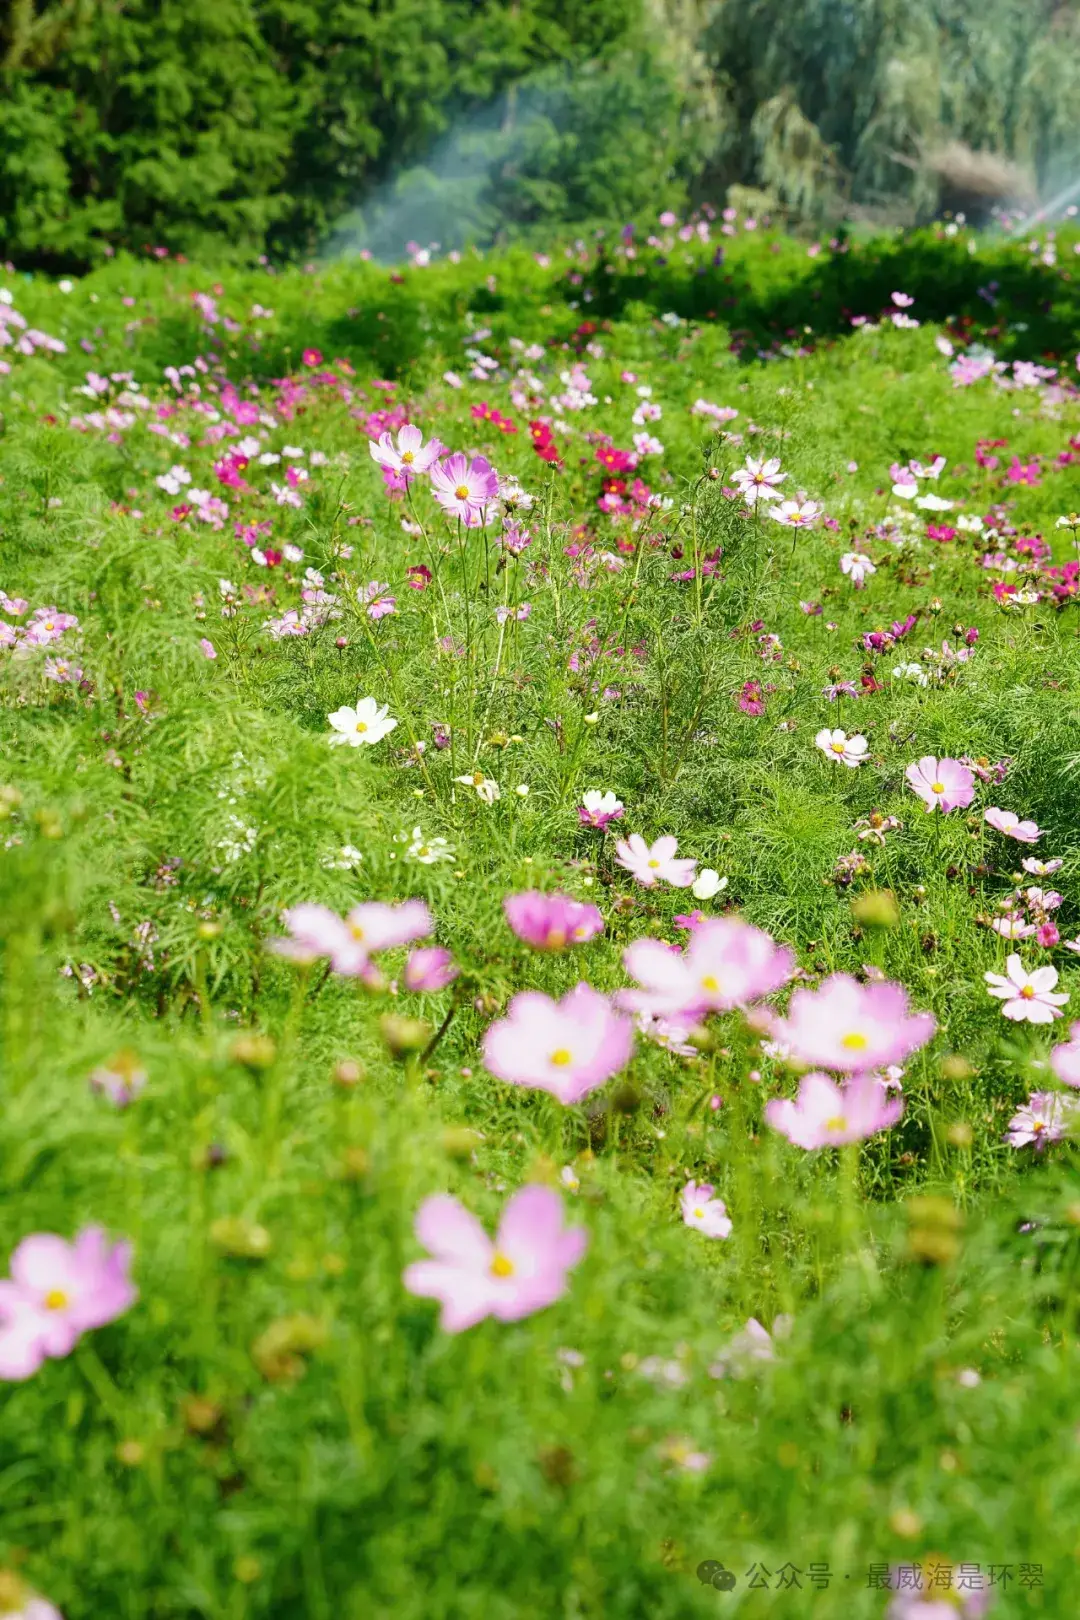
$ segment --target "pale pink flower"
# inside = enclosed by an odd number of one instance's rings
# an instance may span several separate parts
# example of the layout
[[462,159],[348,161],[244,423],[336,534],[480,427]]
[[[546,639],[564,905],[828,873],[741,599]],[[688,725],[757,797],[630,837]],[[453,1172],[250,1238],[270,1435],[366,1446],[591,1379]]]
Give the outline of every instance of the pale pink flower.
[[715,1188],[709,1183],[698,1184],[690,1179],[680,1193],[680,1209],[684,1223],[696,1229],[708,1238],[723,1239],[729,1236],[733,1228],[724,1203],[721,1199],[713,1196]]
[[71,1244],[54,1234],[40,1233],[25,1238],[11,1254],[10,1279],[0,1282],[0,1376],[21,1379],[31,1375],[46,1357],[66,1357],[83,1333],[106,1324],[127,1311],[139,1296],[130,1279],[131,1246],[123,1242],[110,1247],[101,1228],[88,1226]]
[[678,888],[690,887],[694,880],[696,871],[696,860],[684,858],[676,859],[677,839],[669,834],[658,839],[650,847],[641,836],[635,833],[626,840],[620,840],[616,845],[616,857],[619,864],[645,886],[652,887],[660,880]]
[[1002,938],[1011,941],[1022,940],[1030,937],[1036,933],[1035,925],[1026,922],[1021,913],[1011,913],[993,920],[990,925],[993,931]]
[[278,954],[299,962],[310,962],[328,956],[333,971],[346,976],[362,976],[372,953],[427,937],[434,929],[428,906],[422,900],[409,900],[397,905],[375,902],[362,903],[351,909],[344,919],[322,904],[304,902],[285,912],[283,918],[290,937],[271,940],[269,948]]
[[207,660],[212,661],[217,658],[217,653],[213,643],[206,637],[200,638],[199,645],[200,649]]
[[1034,857],[1025,857],[1022,861],[1023,870],[1032,875],[1043,877],[1051,875],[1060,869],[1064,865],[1064,861],[1061,857],[1043,861]]
[[782,1340],[789,1335],[794,1321],[786,1314],[778,1314],[774,1321],[772,1335],[756,1317],[748,1319],[743,1329],[734,1335],[708,1369],[710,1377],[719,1379],[729,1376],[739,1378],[748,1376],[759,1364],[776,1362],[775,1340]]
[[819,504],[811,501],[784,500],[769,507],[770,516],[782,525],[798,529],[812,527],[821,517],[823,509]]
[[459,976],[460,970],[454,962],[450,952],[442,947],[422,947],[411,951],[405,965],[403,977],[406,988],[414,992],[437,992],[449,986]]
[[866,738],[859,733],[849,738],[841,729],[832,729],[825,727],[815,735],[815,745],[834,763],[842,764],[850,768],[856,768],[864,761],[868,751],[868,743]]
[[869,1074],[854,1075],[843,1087],[823,1073],[809,1073],[801,1080],[796,1100],[773,1099],[766,1103],[764,1112],[767,1122],[796,1145],[809,1150],[862,1140],[895,1123],[904,1111],[902,1098],[890,1099],[875,1077]]
[[912,790],[923,800],[929,813],[938,808],[944,813],[969,805],[974,795],[974,773],[957,760],[950,758],[937,759],[932,756],[925,756],[906,768],[905,775]]
[[575,900],[564,894],[527,891],[504,897],[503,908],[509,926],[519,939],[540,950],[560,951],[572,944],[586,943],[604,930],[603,918],[595,906]]
[[501,1321],[516,1321],[555,1302],[567,1289],[567,1272],[581,1260],[589,1240],[584,1227],[564,1227],[561,1196],[549,1188],[533,1185],[521,1189],[506,1203],[495,1241],[491,1240],[480,1223],[459,1201],[445,1194],[425,1199],[416,1217],[414,1232],[433,1258],[414,1262],[404,1271],[403,1282],[408,1292],[441,1302],[440,1326],[447,1332],[460,1332],[490,1315]]
[[1033,820],[1021,820],[1014,812],[1002,810],[996,807],[990,807],[984,811],[984,821],[1004,835],[1026,844],[1033,844],[1042,836],[1042,832]]
[[436,501],[450,516],[458,518],[466,527],[479,527],[486,521],[490,504],[498,497],[500,481],[486,458],[477,455],[470,463],[462,452],[456,452],[442,461],[434,463],[430,470],[433,494]]
[[369,444],[369,450],[373,460],[379,465],[402,477],[407,485],[415,476],[429,473],[446,448],[435,438],[424,444],[421,428],[407,422],[398,431],[396,446],[389,432],[384,432],[377,441]]
[[732,483],[739,489],[743,499],[751,506],[761,500],[771,501],[779,498],[778,485],[789,476],[780,470],[782,464],[778,458],[756,458],[748,456],[744,467],[737,470],[732,476]]
[[618,992],[618,1004],[628,1009],[661,1017],[691,1018],[760,999],[791,979],[796,964],[791,950],[778,946],[769,934],[736,917],[705,919],[694,931],[684,952],[674,951],[660,940],[645,938],[633,942],[623,954],[624,967],[643,988]]
[[846,553],[841,556],[839,565],[843,573],[850,578],[852,584],[858,588],[863,587],[866,579],[878,571],[870,558],[859,552],[852,551]]
[[990,995],[1003,1001],[1001,1012],[1012,1021],[1048,1024],[1062,1015],[1058,1009],[1070,999],[1068,993],[1053,993],[1058,980],[1058,970],[1051,966],[1044,966],[1029,974],[1024,968],[1019,955],[1014,953],[1007,958],[1005,977],[988,971],[984,975]]
[[847,974],[837,973],[826,979],[817,991],[801,989],[793,993],[786,1018],[775,1023],[773,1033],[801,1061],[839,1071],[862,1072],[904,1062],[910,1054],[931,1039],[937,1026],[931,1013],[910,1013],[905,988],[892,982],[863,985]]
[[1050,1142],[1061,1139],[1068,1132],[1080,1109],[1080,1098],[1061,1093],[1035,1092],[1010,1120],[1005,1139],[1015,1148],[1030,1144],[1041,1150]]
[[1051,1068],[1059,1081],[1068,1086],[1080,1089],[1080,1020],[1073,1023],[1070,1029],[1070,1039],[1052,1048],[1049,1058]]
[[558,1002],[538,991],[519,992],[510,1002],[506,1017],[490,1025],[483,1039],[483,1058],[488,1071],[507,1082],[549,1092],[565,1105],[573,1105],[618,1073],[629,1062],[633,1041],[632,1019],[616,1011],[608,999],[583,981]]

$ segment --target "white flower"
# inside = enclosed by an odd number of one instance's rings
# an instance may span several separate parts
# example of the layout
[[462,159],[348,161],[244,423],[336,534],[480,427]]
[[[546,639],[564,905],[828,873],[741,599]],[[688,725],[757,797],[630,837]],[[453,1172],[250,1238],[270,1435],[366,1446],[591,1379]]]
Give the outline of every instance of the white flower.
[[501,791],[497,782],[491,779],[486,778],[482,772],[477,771],[454,777],[455,782],[474,789],[480,801],[490,806],[501,797]]
[[359,701],[354,708],[343,706],[328,716],[329,723],[335,733],[330,739],[331,743],[356,747],[363,745],[370,746],[382,740],[398,724],[397,720],[388,716],[388,705],[379,706],[374,698],[368,697]]
[[1070,999],[1067,993],[1053,993],[1058,979],[1058,971],[1051,966],[1044,966],[1029,974],[1024,968],[1019,955],[1014,953],[1008,957],[1004,976],[986,971],[984,976],[990,995],[1003,1001],[1002,1012],[1009,1020],[1042,1024],[1048,1024],[1062,1016],[1058,1009]]
[[444,860],[454,859],[455,850],[446,839],[435,837],[425,841],[420,826],[414,826],[412,833],[412,841],[405,853],[407,858],[425,865],[432,865]]
[[954,502],[932,493],[929,493],[918,498],[915,504],[920,509],[935,512],[943,512],[952,510]]
[[898,664],[892,671],[892,678],[913,683],[925,688],[929,683],[929,676],[925,669],[919,663]]
[[960,513],[956,520],[958,529],[963,532],[976,533],[982,532],[985,527],[983,518],[977,514]]
[[867,739],[859,733],[849,738],[841,729],[822,728],[815,737],[816,746],[834,763],[841,763],[851,768],[855,768],[863,762],[868,751]]
[[877,572],[876,567],[868,557],[858,552],[847,552],[840,559],[840,567],[842,572],[849,577],[856,587],[861,587],[866,578]]
[[801,502],[793,500],[785,500],[769,508],[771,517],[785,526],[796,528],[804,528],[812,526],[822,514],[823,509],[819,504],[812,501]]
[[352,845],[346,844],[334,855],[324,857],[321,863],[324,868],[335,870],[352,870],[362,863],[363,859],[362,853]]
[[692,886],[692,892],[698,900],[709,900],[728,886],[728,877],[721,877],[714,869],[704,868],[699,873]]

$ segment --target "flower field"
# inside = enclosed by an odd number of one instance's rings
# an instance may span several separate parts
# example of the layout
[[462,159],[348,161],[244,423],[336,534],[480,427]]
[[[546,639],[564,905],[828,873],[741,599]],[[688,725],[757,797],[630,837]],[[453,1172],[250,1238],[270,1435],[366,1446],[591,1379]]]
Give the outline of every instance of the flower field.
[[737,219],[662,220],[653,233],[388,268],[357,262],[273,273],[124,259],[73,284],[0,274],[0,884],[3,1236],[0,1252],[0,1613],[32,1620],[329,1620],[716,1615],[914,1620],[1075,1614],[1080,1568],[1080,1173],[1080,372],[1080,240],[1044,229],[1014,246],[958,231],[808,246]]

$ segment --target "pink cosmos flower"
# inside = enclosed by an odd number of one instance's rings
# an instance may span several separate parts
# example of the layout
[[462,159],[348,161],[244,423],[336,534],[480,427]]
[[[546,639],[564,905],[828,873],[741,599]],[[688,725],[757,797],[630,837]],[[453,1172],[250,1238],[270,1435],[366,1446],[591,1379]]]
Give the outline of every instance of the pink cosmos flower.
[[501,1321],[516,1321],[550,1305],[567,1291],[567,1272],[580,1262],[589,1241],[584,1227],[564,1227],[561,1196],[549,1188],[533,1185],[521,1189],[506,1204],[494,1243],[477,1220],[456,1198],[438,1194],[425,1200],[416,1217],[414,1233],[433,1257],[412,1263],[404,1271],[403,1282],[408,1292],[441,1302],[440,1326],[447,1332],[460,1332],[490,1315]]
[[1080,1109],[1080,1099],[1061,1093],[1035,1092],[1010,1120],[1005,1139],[1014,1147],[1032,1144],[1041,1152],[1049,1142],[1060,1140],[1074,1122]]
[[993,931],[1006,940],[1022,940],[1030,937],[1036,933],[1035,925],[1026,922],[1021,913],[1011,913],[993,920],[990,925]]
[[900,1063],[933,1036],[937,1024],[931,1013],[909,1013],[907,995],[902,986],[891,982],[863,985],[847,974],[838,973],[827,978],[816,992],[803,989],[793,993],[786,1019],[777,1021],[772,1032],[777,1040],[786,1043],[799,1060],[838,1071],[861,1072]]
[[367,586],[358,588],[357,595],[369,618],[375,621],[396,613],[396,599],[391,593],[390,584],[381,584],[377,581],[371,581]]
[[769,934],[736,917],[705,919],[693,932],[684,952],[679,953],[657,939],[645,938],[633,942],[623,954],[624,967],[644,988],[618,992],[618,1004],[632,1011],[665,1017],[688,1019],[760,999],[791,979],[796,961],[790,949],[778,946]]
[[812,527],[822,515],[823,509],[820,504],[810,501],[783,500],[769,507],[769,511],[772,518],[783,525],[797,529]]
[[422,430],[409,422],[398,430],[396,447],[389,432],[383,432],[378,441],[369,443],[369,451],[374,461],[381,467],[402,478],[406,485],[416,476],[429,473],[446,448],[434,437],[424,445]]
[[1029,974],[1024,968],[1018,954],[1012,953],[1007,959],[1005,976],[986,971],[984,976],[990,995],[1003,1001],[1001,1012],[1012,1021],[1048,1024],[1062,1015],[1058,1009],[1070,999],[1068,993],[1053,993],[1058,979],[1058,970],[1051,966],[1044,966]]
[[565,1105],[573,1105],[618,1073],[629,1062],[633,1041],[632,1019],[616,1011],[607,998],[582,981],[558,1002],[538,991],[521,992],[511,1000],[506,1017],[492,1024],[483,1037],[483,1059],[490,1073],[510,1083],[547,1091]]
[[993,1592],[987,1589],[963,1591],[954,1588],[942,1596],[930,1589],[915,1589],[909,1585],[900,1586],[901,1581],[907,1582],[911,1578],[907,1569],[897,1568],[890,1573],[890,1585],[896,1589],[883,1620],[982,1620],[993,1600]]
[[761,500],[771,501],[779,498],[778,485],[789,476],[781,471],[781,461],[776,458],[756,458],[748,456],[744,466],[732,474],[732,482],[739,490],[744,500],[751,506]]
[[481,526],[487,519],[489,506],[498,496],[500,480],[485,457],[477,456],[470,463],[462,452],[457,452],[434,464],[430,470],[434,498],[447,514],[458,519],[467,527]]
[[969,805],[974,795],[974,773],[957,760],[949,758],[939,760],[932,756],[925,756],[905,769],[905,777],[913,790],[923,801],[929,813],[938,808],[944,813]]
[[789,1336],[794,1320],[785,1314],[778,1314],[774,1321],[772,1335],[756,1317],[748,1319],[743,1329],[735,1334],[708,1369],[709,1376],[717,1379],[730,1376],[741,1378],[751,1373],[758,1364],[776,1362],[775,1340],[782,1340]]
[[684,1223],[699,1230],[706,1237],[717,1239],[728,1238],[733,1228],[723,1200],[713,1196],[715,1188],[709,1183],[697,1184],[690,1179],[680,1193],[680,1209]]
[[603,917],[595,906],[577,901],[564,894],[528,891],[504,897],[503,906],[509,926],[519,939],[540,950],[561,951],[568,945],[588,942],[604,929]]
[[206,637],[200,638],[199,645],[200,649],[207,660],[212,661],[217,658],[217,653],[213,643]]
[[327,956],[334,972],[347,976],[363,976],[371,954],[426,937],[433,931],[433,922],[427,906],[422,900],[409,900],[396,905],[369,901],[353,907],[344,919],[327,907],[316,903],[302,903],[285,912],[284,919],[289,937],[271,940],[269,949],[296,962],[311,962]]
[[1023,843],[1030,844],[1034,843],[1042,836],[1042,832],[1033,820],[1021,820],[1014,812],[1002,810],[996,807],[990,807],[984,811],[984,821],[1003,834]]
[[598,830],[603,830],[614,820],[621,819],[624,813],[624,806],[613,792],[590,789],[582,795],[582,804],[577,808],[580,823]]
[[655,886],[659,880],[681,888],[690,887],[694,880],[697,862],[691,859],[676,859],[677,839],[669,835],[660,838],[650,847],[640,835],[635,833],[626,840],[620,840],[616,845],[616,857],[619,864],[633,875],[638,882],[648,887]]
[[903,1112],[903,1102],[901,1098],[890,1099],[875,1077],[868,1074],[856,1075],[843,1088],[823,1073],[809,1073],[802,1078],[796,1100],[773,1099],[766,1103],[764,1113],[768,1123],[795,1144],[809,1150],[862,1140],[895,1123]]
[[403,977],[407,989],[414,992],[437,992],[449,986],[459,976],[460,970],[454,962],[450,952],[442,947],[423,947],[410,952],[405,967]]
[[1054,1047],[1050,1053],[1050,1065],[1057,1079],[1066,1085],[1080,1089],[1080,1020],[1073,1023],[1070,1029],[1070,1040]]
[[83,1333],[104,1325],[127,1311],[138,1297],[130,1278],[131,1246],[123,1242],[110,1247],[101,1228],[88,1227],[70,1244],[54,1234],[40,1233],[25,1238],[11,1255],[10,1279],[0,1282],[0,1378],[21,1379],[32,1375],[46,1357],[66,1357]]

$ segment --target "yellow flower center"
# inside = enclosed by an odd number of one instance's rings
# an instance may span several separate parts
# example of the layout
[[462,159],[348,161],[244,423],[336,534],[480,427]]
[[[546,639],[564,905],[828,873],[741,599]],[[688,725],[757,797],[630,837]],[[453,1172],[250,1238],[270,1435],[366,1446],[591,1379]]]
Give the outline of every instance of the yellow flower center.
[[945,790],[944,784],[940,782],[936,782],[932,784],[932,791],[936,794],[943,794]]
[[549,931],[547,938],[547,944],[549,948],[554,950],[563,948],[567,942],[567,937],[565,931],[561,929],[556,928]]
[[845,743],[841,742],[833,742],[830,747],[834,753],[842,755],[845,749]]
[[1034,988],[1030,985],[1026,985],[1020,990],[1019,994],[1023,999],[1030,1000],[1034,998],[1035,994]]
[[659,860],[655,859],[650,859],[647,864],[650,869],[659,869],[661,864]]
[[43,1302],[47,1310],[62,1310],[66,1308],[69,1302],[67,1294],[63,1290],[55,1289],[45,1294]]
[[402,463],[412,464],[414,462],[415,458],[414,452],[410,451],[404,451],[401,456]]
[[362,927],[354,923],[347,924],[350,935],[353,939],[358,942],[363,940],[364,934]]
[[865,1050],[869,1043],[866,1035],[859,1031],[853,1031],[845,1034],[841,1041],[842,1048],[851,1051],[860,1051]]
[[455,489],[455,496],[460,500],[467,500],[470,494],[470,490],[468,486],[460,484]]
[[551,1064],[557,1067],[564,1067],[569,1065],[572,1061],[572,1055],[569,1049],[563,1048],[558,1048],[550,1056],[550,1060]]
[[355,727],[356,732],[361,734],[366,732],[369,728],[367,722],[357,720]]
[[704,1219],[705,1210],[699,1206],[693,1209],[693,1216],[697,1219]]
[[837,1115],[832,1117],[825,1122],[825,1128],[830,1131],[841,1132],[847,1130],[847,1122],[845,1117],[841,1115]]
[[720,985],[716,977],[712,975],[705,975],[701,981],[701,987],[707,991],[715,993],[719,991]]
[[504,1254],[500,1252],[496,1252],[491,1262],[490,1269],[491,1275],[500,1278],[505,1278],[514,1274],[514,1267],[512,1261]]

